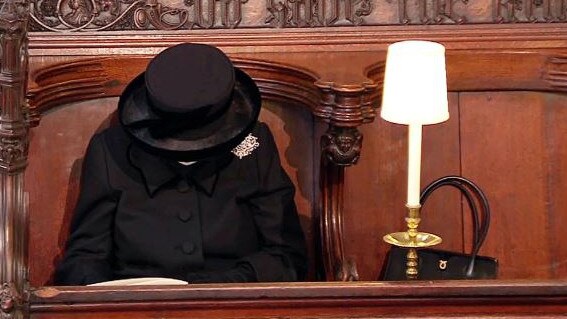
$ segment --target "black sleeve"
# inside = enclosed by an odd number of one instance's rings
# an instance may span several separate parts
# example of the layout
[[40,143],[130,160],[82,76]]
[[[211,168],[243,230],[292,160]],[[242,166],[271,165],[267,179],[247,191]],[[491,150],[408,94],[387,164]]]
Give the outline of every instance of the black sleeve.
[[260,124],[259,129],[259,140],[261,144],[257,158],[259,187],[257,193],[249,200],[254,216],[255,221],[262,243],[262,247],[258,252],[243,259],[243,262],[248,262],[255,271],[256,279],[261,282],[284,281],[295,281],[304,279],[307,271],[307,264],[305,238],[300,225],[298,214],[294,199],[295,187],[281,165],[275,141],[269,129],[265,124]]
[[57,267],[55,272],[54,283],[60,285],[82,285],[105,281],[112,280],[111,259],[113,219],[117,201],[117,195],[109,188],[107,163],[105,154],[104,139],[102,135],[94,135],[90,142],[84,158],[79,199],[73,217],[68,241],[63,260]]

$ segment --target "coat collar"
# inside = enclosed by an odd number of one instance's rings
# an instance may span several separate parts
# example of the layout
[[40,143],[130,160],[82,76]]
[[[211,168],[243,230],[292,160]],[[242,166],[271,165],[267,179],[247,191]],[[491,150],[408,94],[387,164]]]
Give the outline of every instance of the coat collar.
[[198,162],[188,167],[184,167],[180,164],[168,160],[152,154],[145,151],[135,144],[131,144],[128,153],[128,157],[131,165],[137,168],[142,174],[147,191],[150,197],[154,196],[156,192],[166,184],[177,179],[186,178],[191,183],[199,188],[209,196],[213,193],[218,177],[218,171],[232,159],[232,155]]

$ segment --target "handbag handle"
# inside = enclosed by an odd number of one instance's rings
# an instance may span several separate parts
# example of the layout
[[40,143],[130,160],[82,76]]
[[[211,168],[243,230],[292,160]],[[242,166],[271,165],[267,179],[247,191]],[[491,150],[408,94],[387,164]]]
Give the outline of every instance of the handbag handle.
[[[466,198],[468,205],[471,210],[473,222],[473,248],[471,254],[471,260],[467,268],[466,275],[468,277],[472,277],[474,270],[475,261],[479,251],[487,235],[490,222],[490,209],[487,198],[479,187],[471,181],[461,176],[444,176],[432,182],[423,189],[420,198],[421,206],[425,203],[426,199],[430,196],[433,191],[445,185],[454,187],[460,190],[462,194]],[[478,208],[476,204],[475,198],[481,206],[481,216],[479,216]]]

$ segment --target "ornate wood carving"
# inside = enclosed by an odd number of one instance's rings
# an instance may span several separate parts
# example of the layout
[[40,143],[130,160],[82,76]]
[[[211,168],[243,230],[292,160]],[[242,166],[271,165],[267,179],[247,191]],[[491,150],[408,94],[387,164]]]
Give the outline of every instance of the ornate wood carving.
[[383,2],[376,0],[267,0],[263,2],[255,2],[243,0],[37,0],[31,0],[32,31],[95,31],[201,29],[262,28],[269,27],[280,28],[287,27],[296,28],[330,26],[395,25],[515,23],[520,22],[541,23],[566,22],[566,5],[565,0],[478,0],[473,4],[466,0],[437,0],[423,1],[391,0]]
[[354,128],[344,128],[332,127],[322,137],[321,146],[322,144],[322,155],[326,157],[326,160],[338,166],[347,166],[356,164],[359,158],[362,145],[362,136],[360,132]]
[[319,108],[316,112],[317,115],[334,126],[343,127],[355,127],[367,122],[371,122],[375,116],[375,112],[379,102],[376,98],[378,93],[378,84],[373,81],[368,80],[358,85],[338,85],[334,82],[318,81],[314,84],[322,91],[321,104]]
[[267,11],[267,15],[265,22],[274,27],[297,27],[320,26],[324,24],[324,18],[320,16],[321,12],[319,8],[320,4],[320,0],[287,0],[283,2],[275,0],[268,0],[266,9]]
[[[456,14],[453,9],[455,2],[460,2],[465,5],[467,4],[468,0],[432,0],[431,2],[427,1],[419,1],[417,5],[417,10],[420,24],[431,24],[454,23],[461,24],[466,22],[466,17]],[[399,11],[399,22],[402,24],[408,24],[413,22],[417,19],[411,19],[408,7],[408,0],[398,0]]]
[[330,4],[330,9],[331,13],[329,19],[326,20],[326,25],[339,25],[341,17],[340,14],[341,10],[344,10],[344,19],[348,20],[348,25],[360,25],[364,23],[363,17],[372,14],[372,4],[371,0],[333,0]]
[[326,277],[335,280],[345,281],[358,280],[358,275],[355,263],[346,256],[343,243],[344,237],[342,227],[344,217],[343,206],[343,199],[344,171],[345,167],[355,164],[359,160],[362,141],[362,134],[355,128],[363,123],[372,121],[375,116],[375,111],[378,106],[377,92],[378,84],[371,81],[365,82],[359,86],[339,86],[334,83],[322,81],[316,83],[322,93],[321,105],[315,114],[330,123],[328,130],[321,138],[321,170],[322,204],[321,227],[325,261]]
[[23,318],[25,310],[23,297],[27,288],[26,278],[27,274],[27,239],[26,235],[27,223],[26,199],[23,190],[23,174],[27,161],[28,139],[27,141],[28,126],[25,108],[24,93],[26,88],[27,64],[27,5],[24,1],[10,0],[1,3],[0,12],[0,97],[1,102],[0,125],[0,188],[2,192],[0,196],[0,236],[2,240],[0,248],[0,255],[2,261],[0,269],[0,281],[2,288],[0,295],[0,318]]
[[242,5],[247,0],[200,0],[166,1],[161,2],[156,0],[67,0],[63,1],[47,0],[33,0],[31,17],[35,23],[32,30],[57,31],[87,31],[153,29],[163,30],[186,29],[233,28],[239,25],[242,19]]
[[[245,0],[194,0],[172,1],[142,0],[67,0],[63,1],[47,0],[33,0],[32,5],[33,30],[54,31],[101,31],[105,30],[156,29],[160,30],[189,29],[233,28],[239,26],[243,18]],[[363,17],[371,14],[372,8],[371,0],[287,0],[283,2],[279,1],[269,0],[265,8],[264,24],[253,24],[254,27],[270,26],[279,27],[294,27],[348,24],[353,25],[359,25],[363,23]],[[248,5],[249,10],[256,10]],[[344,11],[344,17],[339,13]]]
[[359,157],[362,143],[362,135],[354,128],[341,128],[330,126],[329,130],[321,137],[321,160],[322,210],[320,223],[323,258],[327,280],[348,281],[359,280],[355,262],[346,255],[344,247],[343,223],[344,179],[344,166],[355,164]]
[[23,93],[25,89],[26,77],[26,71],[25,67],[27,60],[26,52],[27,48],[26,27],[26,20],[24,3],[8,1],[3,3],[0,9],[0,30],[1,34],[0,43],[1,54],[0,59],[2,63],[0,71],[0,95],[2,99],[2,111],[0,121],[0,169],[9,173],[14,173],[20,171],[25,167],[26,146],[26,123],[25,119]]
[[0,309],[2,312],[2,318],[6,317],[11,318],[11,314],[16,310],[14,309],[21,307],[22,303],[22,297],[13,283],[4,283],[0,292]]
[[495,0],[494,6],[495,12],[495,22],[501,23],[526,22],[566,22],[566,11],[567,5],[564,0],[527,0],[523,1],[517,0]]

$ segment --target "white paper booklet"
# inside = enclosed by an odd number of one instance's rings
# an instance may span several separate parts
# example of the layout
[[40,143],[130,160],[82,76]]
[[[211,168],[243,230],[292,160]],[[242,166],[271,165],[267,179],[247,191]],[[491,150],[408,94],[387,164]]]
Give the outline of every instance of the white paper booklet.
[[136,278],[115,280],[96,283],[87,286],[121,286],[142,285],[186,285],[189,283],[182,280],[167,278],[157,277],[145,277],[141,278]]

